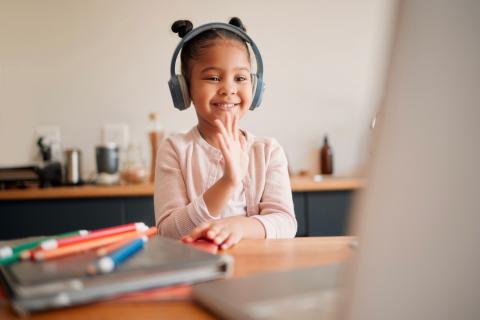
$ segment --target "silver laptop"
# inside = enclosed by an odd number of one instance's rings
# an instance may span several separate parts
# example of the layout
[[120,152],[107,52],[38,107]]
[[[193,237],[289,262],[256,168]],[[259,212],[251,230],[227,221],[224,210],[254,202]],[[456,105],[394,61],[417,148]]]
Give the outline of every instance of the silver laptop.
[[223,318],[232,319],[297,319],[300,314],[301,319],[332,319],[341,294],[341,281],[345,266],[340,264],[333,264],[322,267],[306,268],[290,271],[263,273],[248,277],[221,281],[207,282],[193,288],[194,299]]
[[[319,319],[332,317],[344,319],[480,319],[480,64],[480,1],[412,1],[406,0],[398,3],[395,35],[381,118],[375,132],[373,154],[370,164],[367,189],[361,194],[354,208],[353,233],[359,236],[359,248],[343,285],[334,281],[336,272],[332,267],[312,269],[305,275],[297,271],[266,275],[202,284],[194,288],[194,298],[221,317],[235,319]],[[300,281],[301,289],[288,287],[276,294],[260,289],[273,281],[279,286],[283,286],[282,279],[291,285]],[[345,289],[344,299],[336,300],[335,287]],[[311,281],[304,281],[306,275]]]

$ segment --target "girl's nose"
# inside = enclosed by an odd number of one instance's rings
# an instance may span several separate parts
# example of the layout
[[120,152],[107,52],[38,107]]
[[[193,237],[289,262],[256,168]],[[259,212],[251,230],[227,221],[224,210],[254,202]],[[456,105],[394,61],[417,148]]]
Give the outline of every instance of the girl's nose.
[[220,95],[227,95],[225,96],[236,94],[238,90],[237,91],[237,87],[234,84],[226,83],[223,85],[222,85],[219,91]]

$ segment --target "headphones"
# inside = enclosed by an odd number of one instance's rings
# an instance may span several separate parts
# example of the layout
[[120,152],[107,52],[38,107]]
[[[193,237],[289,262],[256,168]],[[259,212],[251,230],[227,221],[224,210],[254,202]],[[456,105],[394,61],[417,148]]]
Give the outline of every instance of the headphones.
[[209,23],[200,26],[192,30],[185,35],[177,46],[173,54],[170,71],[171,75],[170,79],[168,82],[175,109],[183,110],[187,109],[191,104],[191,100],[187,83],[185,78],[180,74],[175,74],[175,69],[176,61],[180,51],[185,44],[187,42],[203,32],[214,29],[223,29],[231,32],[237,35],[247,43],[249,43],[255,56],[257,67],[257,74],[251,74],[252,78],[253,98],[250,110],[253,110],[259,106],[260,106],[265,86],[263,79],[263,64],[261,55],[257,47],[253,41],[244,31],[237,27],[230,24],[222,23]]

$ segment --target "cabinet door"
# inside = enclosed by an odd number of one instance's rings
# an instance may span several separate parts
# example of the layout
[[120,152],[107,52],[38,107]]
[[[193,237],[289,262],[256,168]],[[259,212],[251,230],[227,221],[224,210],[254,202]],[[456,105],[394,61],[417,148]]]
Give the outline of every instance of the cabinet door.
[[305,193],[295,192],[294,191],[293,196],[294,208],[298,226],[296,236],[298,237],[307,236],[306,217],[306,204],[305,206],[306,199],[305,201],[306,196]]
[[308,202],[307,217],[308,222],[307,231],[309,236],[337,236],[346,234],[349,214],[352,197],[352,191],[328,191],[324,192],[309,192],[307,195],[307,204]]
[[153,197],[137,197],[133,198],[125,198],[126,223],[135,222],[143,222],[150,227],[155,225],[155,217],[154,210]]
[[117,198],[104,198],[100,199],[67,199],[45,200],[13,201],[4,201],[0,202],[0,239],[8,239],[40,235],[51,235],[81,229],[85,229],[89,230],[122,224],[125,219],[124,207],[121,200]]

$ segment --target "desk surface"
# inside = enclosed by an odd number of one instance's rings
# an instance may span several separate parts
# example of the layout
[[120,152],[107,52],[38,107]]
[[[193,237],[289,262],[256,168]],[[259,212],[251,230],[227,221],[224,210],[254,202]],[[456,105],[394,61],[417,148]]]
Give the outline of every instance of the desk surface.
[[[260,272],[277,271],[283,271],[303,267],[317,266],[346,260],[351,255],[350,243],[353,237],[311,237],[309,238],[298,238],[286,240],[244,240],[233,248],[226,251],[226,253],[233,255],[235,260],[234,269],[234,277],[246,276]],[[144,302],[126,303],[111,302],[52,311],[36,314],[29,318],[33,319],[66,319],[70,320],[95,318],[116,320],[123,319],[215,319],[208,312],[189,301],[180,302],[162,302],[148,303]],[[0,319],[20,319],[9,310],[8,306],[0,304]]]
[[[136,185],[123,185],[105,186],[89,185],[73,187],[54,187],[42,189],[37,188],[33,188],[17,190],[0,190],[0,200],[19,200],[42,199],[75,198],[115,197],[130,197],[153,196],[154,188],[153,184],[140,184]],[[357,189],[364,186],[363,180],[357,178],[341,177],[335,177],[325,178],[319,181],[315,181],[312,177],[291,177],[291,183],[292,191],[297,192],[326,191],[351,190]]]

